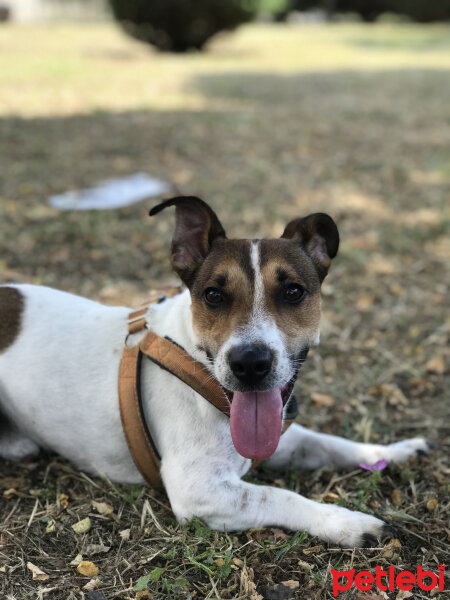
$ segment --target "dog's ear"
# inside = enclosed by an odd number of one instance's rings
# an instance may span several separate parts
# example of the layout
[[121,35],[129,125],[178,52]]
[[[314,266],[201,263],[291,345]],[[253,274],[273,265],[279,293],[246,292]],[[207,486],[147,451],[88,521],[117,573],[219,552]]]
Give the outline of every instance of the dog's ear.
[[311,258],[322,282],[327,273],[332,259],[336,256],[339,245],[339,235],[337,227],[335,223],[331,217],[324,213],[315,213],[308,216],[291,221],[286,227],[281,237],[299,242],[305,251]]
[[209,252],[214,241],[218,238],[225,238],[226,234],[214,211],[202,200],[193,196],[180,196],[165,201],[152,208],[149,214],[153,216],[169,206],[176,206],[176,220],[175,231],[172,239],[171,256],[172,266],[186,285],[190,287],[196,272]]

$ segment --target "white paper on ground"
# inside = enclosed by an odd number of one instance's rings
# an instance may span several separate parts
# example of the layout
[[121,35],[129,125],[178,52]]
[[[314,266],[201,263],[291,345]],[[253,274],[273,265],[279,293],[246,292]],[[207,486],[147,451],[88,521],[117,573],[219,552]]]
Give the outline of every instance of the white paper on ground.
[[169,182],[154,178],[144,173],[137,173],[132,175],[100,182],[97,186],[88,189],[72,191],[62,194],[51,196],[48,201],[50,205],[61,210],[99,210],[114,209],[129,205],[145,199],[167,193],[170,189]]

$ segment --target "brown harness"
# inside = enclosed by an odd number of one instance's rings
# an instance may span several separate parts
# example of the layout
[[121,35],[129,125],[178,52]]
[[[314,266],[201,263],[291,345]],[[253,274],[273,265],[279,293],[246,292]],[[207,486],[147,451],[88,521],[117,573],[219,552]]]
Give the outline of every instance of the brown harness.
[[[142,358],[146,356],[156,364],[180,379],[224,414],[230,417],[230,404],[224,390],[203,365],[194,359],[181,347],[167,338],[159,336],[149,329],[145,335],[134,347],[125,345],[122,356],[119,375],[119,398],[121,419],[128,446],[137,467],[147,482],[153,487],[163,487],[160,472],[160,464],[161,458],[152,439],[144,417],[140,385],[140,378]],[[181,286],[167,288],[143,302],[139,308],[129,314],[128,323],[129,335],[148,328],[146,317],[148,307],[176,295],[182,291]],[[284,420],[283,433],[289,426],[297,415],[293,414]],[[253,461],[253,467],[260,461]]]

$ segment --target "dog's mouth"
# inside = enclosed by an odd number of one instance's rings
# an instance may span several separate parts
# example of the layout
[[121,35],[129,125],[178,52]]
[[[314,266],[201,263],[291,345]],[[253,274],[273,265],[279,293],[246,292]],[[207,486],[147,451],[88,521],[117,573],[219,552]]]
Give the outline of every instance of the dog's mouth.
[[280,388],[264,391],[256,391],[242,392],[225,390],[231,403],[230,414],[230,428],[232,440],[237,452],[246,458],[262,460],[271,456],[275,451],[278,445],[282,429],[282,418],[283,408],[290,397],[298,374],[298,370],[289,382]]

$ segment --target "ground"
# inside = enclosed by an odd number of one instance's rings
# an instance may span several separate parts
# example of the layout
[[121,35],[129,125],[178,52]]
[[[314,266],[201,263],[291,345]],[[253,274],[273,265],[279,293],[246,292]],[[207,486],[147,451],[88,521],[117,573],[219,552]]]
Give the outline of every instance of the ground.
[[[449,404],[448,400],[450,319],[448,315],[450,232],[450,39],[448,27],[401,25],[272,26],[259,24],[216,39],[206,53],[165,57],[126,37],[112,25],[1,27],[0,32],[0,157],[0,282],[25,281],[50,285],[109,303],[136,304],[150,289],[173,279],[167,259],[173,220],[167,213],[151,220],[147,215],[152,200],[113,212],[61,213],[45,204],[49,195],[88,185],[112,176],[142,171],[169,179],[175,192],[201,195],[216,209],[231,237],[279,236],[287,220],[318,210],[330,213],[338,223],[342,239],[341,250],[324,285],[322,344],[308,359],[297,387],[301,424],[359,440],[388,442],[421,434],[440,445],[428,458],[374,473],[358,468],[351,472],[269,473],[262,467],[250,477],[297,491],[323,502],[334,502],[378,514],[396,526],[395,541],[370,550],[340,550],[302,533],[267,529],[228,534],[212,532],[195,519],[187,528],[176,525],[165,494],[139,487],[118,485],[80,473],[59,457],[48,455],[29,463],[0,465],[0,592],[7,599],[213,598],[333,598],[330,568],[362,570],[380,565],[415,571],[419,564],[436,572],[438,563],[449,562]],[[405,598],[409,596],[374,590],[360,598]],[[77,533],[71,526],[89,516],[90,531]],[[33,575],[26,563],[39,567],[46,575]],[[355,587],[338,598],[358,598]],[[428,598],[430,593],[415,589],[414,598]]]

